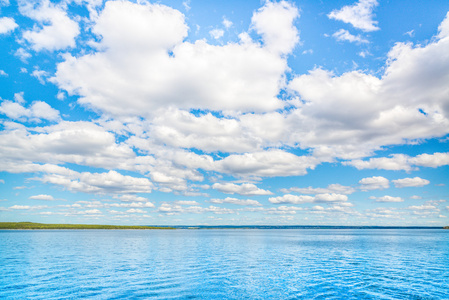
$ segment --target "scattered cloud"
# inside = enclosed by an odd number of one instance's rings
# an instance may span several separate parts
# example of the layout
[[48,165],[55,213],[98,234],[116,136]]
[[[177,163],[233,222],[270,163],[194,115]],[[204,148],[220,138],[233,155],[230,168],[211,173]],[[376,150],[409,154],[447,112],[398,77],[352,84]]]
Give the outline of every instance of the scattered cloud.
[[259,188],[255,185],[254,184],[246,183],[240,185],[232,183],[216,183],[212,185],[212,188],[224,193],[230,194],[249,195],[272,195],[273,193],[267,190],[264,190]]
[[396,197],[385,195],[386,196],[379,197],[375,197],[373,196],[369,199],[376,200],[376,202],[403,202],[404,200],[404,199],[400,197]]
[[389,180],[384,177],[380,176],[372,176],[374,177],[370,177],[364,178],[359,181],[360,187],[361,190],[364,191],[381,189],[385,189],[389,188]]
[[54,196],[43,194],[38,195],[30,196],[29,199],[36,200],[42,200],[51,201],[56,200],[52,197]]
[[348,195],[353,193],[357,190],[349,186],[345,186],[338,184],[331,184],[326,188],[311,188],[313,187],[301,188],[294,187],[287,189],[281,189],[281,192],[285,193],[294,192],[300,193],[303,194],[327,194],[325,193],[332,194],[332,193],[343,194]]
[[38,122],[42,120],[57,121],[60,119],[59,111],[56,110],[49,105],[45,102],[41,101],[35,101],[27,108],[23,106],[19,103],[14,101],[4,100],[0,105],[0,114],[3,114],[10,118],[14,120],[23,120],[35,122]]
[[13,18],[6,17],[2,17],[1,19],[0,17],[0,34],[6,34],[15,30],[18,26]]
[[249,199],[245,200],[241,199],[226,197],[228,198],[222,199],[213,199],[209,200],[209,202],[217,204],[221,204],[225,203],[239,205],[257,206],[261,206],[263,205],[259,202],[255,200],[251,200]]
[[373,20],[374,16],[373,11],[378,4],[378,0],[360,0],[353,5],[345,6],[339,10],[334,10],[330,13],[328,15],[329,18],[345,22],[350,24],[356,28],[367,32],[376,31],[380,29],[377,25],[378,23],[377,21]]
[[393,180],[392,181],[397,188],[412,187],[421,187],[426,185],[430,183],[430,181],[423,179],[419,177],[415,177],[413,178],[405,178],[401,179]]
[[233,24],[233,22],[232,22],[225,17],[223,17],[223,22],[222,20],[223,27],[224,25],[226,29],[229,29]]
[[220,39],[224,34],[224,30],[220,29],[214,29],[210,31],[209,30],[209,34],[215,39]]
[[31,44],[32,49],[36,51],[47,50],[53,51],[75,46],[75,38],[80,32],[78,24],[69,18],[64,10],[48,0],[44,0],[36,7],[30,2],[22,2],[20,8],[20,12],[24,15],[42,24],[39,28],[36,26],[33,30],[23,31],[23,38]]
[[293,204],[314,203],[318,203],[343,202],[348,200],[348,197],[346,195],[336,194],[319,194],[314,196],[302,195],[295,195],[287,194],[282,196],[276,197],[269,197],[269,201],[274,204],[284,204],[289,203]]
[[360,44],[365,43],[369,43],[369,41],[368,40],[363,38],[359,35],[355,36],[356,35],[353,35],[348,31],[344,29],[340,29],[332,35],[337,41],[348,41],[348,42]]
[[394,154],[389,157],[373,158],[368,159],[370,160],[355,160],[342,163],[346,165],[351,165],[355,167],[360,170],[363,169],[372,169],[395,170],[401,170],[410,171],[414,169],[419,166],[422,167],[430,167],[434,168],[442,166],[449,165],[449,153],[444,153],[422,154],[413,157],[402,154]]

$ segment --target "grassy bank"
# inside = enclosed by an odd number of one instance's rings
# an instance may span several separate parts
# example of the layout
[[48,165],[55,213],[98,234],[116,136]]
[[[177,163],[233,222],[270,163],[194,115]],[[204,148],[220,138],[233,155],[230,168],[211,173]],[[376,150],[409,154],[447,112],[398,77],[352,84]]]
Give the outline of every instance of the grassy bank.
[[144,230],[153,229],[175,229],[171,227],[161,227],[139,226],[129,226],[107,225],[95,225],[73,224],[49,224],[26,222],[0,222],[0,229],[34,229],[32,230],[41,229],[112,229],[140,229]]

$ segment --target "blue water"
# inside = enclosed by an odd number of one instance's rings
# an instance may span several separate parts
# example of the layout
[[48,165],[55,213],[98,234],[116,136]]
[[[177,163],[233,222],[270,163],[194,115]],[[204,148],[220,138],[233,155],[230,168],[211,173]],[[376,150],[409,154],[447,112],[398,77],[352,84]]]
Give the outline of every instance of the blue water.
[[138,298],[163,299],[449,299],[449,230],[425,229],[327,229],[265,230],[223,229],[219,230],[175,230],[171,231],[155,230],[56,230],[34,231],[0,231],[0,299],[134,299]]

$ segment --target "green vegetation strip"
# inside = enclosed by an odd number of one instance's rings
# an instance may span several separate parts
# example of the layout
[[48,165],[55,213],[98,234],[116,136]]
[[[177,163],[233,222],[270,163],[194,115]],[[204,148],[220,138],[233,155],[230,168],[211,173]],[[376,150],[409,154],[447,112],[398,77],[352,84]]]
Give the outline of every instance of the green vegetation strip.
[[39,229],[140,229],[144,230],[153,229],[176,229],[172,227],[162,227],[140,226],[128,226],[106,225],[95,225],[73,224],[47,224],[27,222],[0,222],[0,229],[34,229],[32,230]]

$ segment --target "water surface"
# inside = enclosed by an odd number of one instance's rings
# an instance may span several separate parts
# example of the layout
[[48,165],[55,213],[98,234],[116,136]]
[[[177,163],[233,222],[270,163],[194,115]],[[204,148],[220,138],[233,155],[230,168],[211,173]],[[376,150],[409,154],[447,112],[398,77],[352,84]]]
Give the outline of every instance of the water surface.
[[134,299],[138,298],[165,299],[438,299],[449,299],[449,230],[435,229],[289,229],[271,230],[219,229],[214,230],[61,230],[23,231],[0,231],[0,298],[59,299],[91,298],[96,299]]

